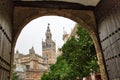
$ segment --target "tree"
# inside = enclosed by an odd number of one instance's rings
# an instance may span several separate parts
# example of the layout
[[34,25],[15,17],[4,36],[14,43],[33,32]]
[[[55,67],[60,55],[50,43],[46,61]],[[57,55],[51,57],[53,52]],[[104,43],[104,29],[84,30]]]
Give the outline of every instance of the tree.
[[13,70],[17,67],[14,65],[13,64],[12,73],[12,80],[18,80],[18,76],[16,72]]
[[[48,73],[44,73],[41,79],[44,80],[67,80],[65,79],[70,80],[74,77],[73,75],[72,72],[73,74],[73,72],[70,66],[67,64],[65,58],[64,60],[62,56],[59,56],[57,60],[56,64],[51,65],[50,68],[50,72]],[[72,75],[70,75],[68,74],[72,74]],[[74,80],[74,79],[73,78],[73,80]]]
[[18,76],[16,72],[13,72],[12,75],[12,80],[18,80]]
[[46,74],[45,73],[42,77],[42,80],[74,80],[78,77],[81,78],[89,75],[90,71],[90,69],[91,69],[96,72],[100,69],[99,68],[97,62],[96,53],[93,42],[92,41],[92,40],[89,35],[85,30],[86,29],[84,29],[80,27],[78,27],[77,37],[75,38],[76,37],[72,37],[66,42],[67,43],[63,45],[62,50],[62,56],[58,57],[56,64],[51,65],[50,70],[50,72]]
[[86,29],[84,29],[80,27],[78,27],[77,38],[73,37],[70,38],[67,42],[62,48],[63,55],[62,55],[67,62],[72,68],[75,72],[76,75],[80,77],[83,77],[89,75],[90,71],[90,69],[92,69],[97,72],[99,68],[97,62],[96,53],[93,42],[92,41],[92,40],[89,35],[85,30]]

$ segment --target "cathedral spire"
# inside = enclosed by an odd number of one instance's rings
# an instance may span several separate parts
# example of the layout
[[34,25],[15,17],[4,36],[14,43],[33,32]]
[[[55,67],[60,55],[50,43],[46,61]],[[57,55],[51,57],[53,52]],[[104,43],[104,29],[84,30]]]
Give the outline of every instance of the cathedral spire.
[[16,54],[19,54],[19,51],[17,49]]
[[42,55],[44,59],[45,57],[45,62],[49,64],[51,64],[55,63],[56,59],[56,45],[54,41],[52,39],[52,35],[50,29],[50,24],[48,23],[46,31],[45,35],[46,33],[46,37],[45,42],[42,42]]
[[50,26],[49,22],[48,25],[46,33],[46,40],[52,39],[52,35],[51,34],[49,24]]
[[50,24],[51,23],[48,23],[48,28]]
[[50,27],[49,29],[50,24],[48,22],[47,32],[50,32]]
[[29,53],[32,54],[36,53],[35,52],[33,45],[31,49],[29,49]]

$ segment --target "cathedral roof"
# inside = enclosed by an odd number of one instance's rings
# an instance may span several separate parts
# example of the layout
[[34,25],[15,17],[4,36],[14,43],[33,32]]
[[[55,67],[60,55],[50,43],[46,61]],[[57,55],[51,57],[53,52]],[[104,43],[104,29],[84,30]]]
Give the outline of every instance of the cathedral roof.
[[39,64],[39,68],[45,70],[49,69],[45,66],[40,64]]
[[35,51],[33,45],[31,49],[29,49],[29,53],[31,54],[35,54]]

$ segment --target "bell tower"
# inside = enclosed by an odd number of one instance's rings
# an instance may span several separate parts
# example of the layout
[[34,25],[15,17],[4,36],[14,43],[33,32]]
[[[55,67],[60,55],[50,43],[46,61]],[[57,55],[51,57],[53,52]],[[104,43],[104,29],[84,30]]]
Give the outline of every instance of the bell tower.
[[48,22],[48,25],[46,33],[46,40],[52,40],[52,37],[49,26],[50,24]]
[[56,61],[56,45],[54,41],[52,39],[52,35],[50,29],[49,25],[50,26],[49,22],[48,25],[46,32],[46,37],[45,41],[42,41],[42,55],[44,59],[46,62],[46,63],[50,64],[54,64]]

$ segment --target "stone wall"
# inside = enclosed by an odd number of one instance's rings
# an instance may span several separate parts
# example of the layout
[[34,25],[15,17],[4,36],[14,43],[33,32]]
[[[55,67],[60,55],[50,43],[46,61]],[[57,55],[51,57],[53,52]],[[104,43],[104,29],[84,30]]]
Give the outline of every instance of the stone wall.
[[56,9],[52,8],[54,9],[47,8],[27,7],[15,6],[14,9],[14,24],[13,33],[14,33],[13,37],[14,43],[13,43],[14,45],[16,41],[18,36],[19,36],[19,35],[21,31],[27,23],[28,23],[32,20],[39,17],[46,16],[54,15],[56,16],[60,16],[71,19],[72,20],[73,20],[82,25],[82,27],[84,27],[88,32],[92,32],[93,29],[94,31],[95,25],[95,24],[93,12],[92,10],[81,10],[65,9]]
[[10,0],[0,0],[0,80],[8,80],[6,79],[10,78],[10,72],[11,66],[10,68],[11,64],[11,50],[12,36],[12,29],[11,31],[12,27],[12,21],[11,23],[12,19],[12,1]]

